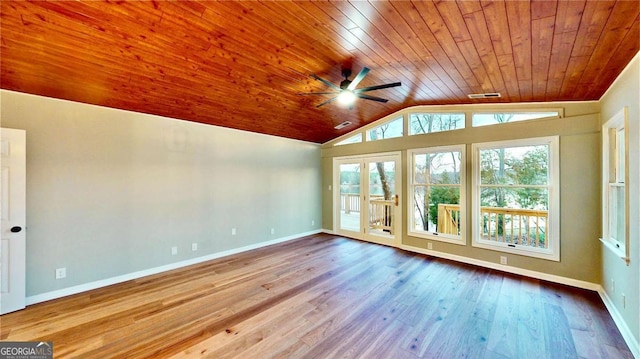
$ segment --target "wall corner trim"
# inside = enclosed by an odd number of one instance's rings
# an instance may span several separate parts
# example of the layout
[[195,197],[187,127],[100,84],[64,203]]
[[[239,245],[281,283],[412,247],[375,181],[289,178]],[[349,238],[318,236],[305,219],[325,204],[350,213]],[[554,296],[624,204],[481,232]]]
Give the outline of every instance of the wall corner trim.
[[26,302],[27,306],[72,295],[136,279],[176,269],[217,259],[231,255],[240,253],[288,241],[324,232],[321,229],[292,235],[233,249],[228,250],[165,265],[96,281],[48,292],[27,297]]

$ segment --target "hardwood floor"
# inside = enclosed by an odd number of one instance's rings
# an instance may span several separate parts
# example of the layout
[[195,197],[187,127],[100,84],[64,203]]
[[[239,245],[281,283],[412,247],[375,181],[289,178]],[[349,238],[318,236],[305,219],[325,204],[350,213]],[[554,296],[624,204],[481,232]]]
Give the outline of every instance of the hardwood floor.
[[326,234],[319,234],[233,256],[36,305],[1,317],[1,339],[12,341],[53,341],[55,358],[394,358],[633,358],[597,293],[467,265]]

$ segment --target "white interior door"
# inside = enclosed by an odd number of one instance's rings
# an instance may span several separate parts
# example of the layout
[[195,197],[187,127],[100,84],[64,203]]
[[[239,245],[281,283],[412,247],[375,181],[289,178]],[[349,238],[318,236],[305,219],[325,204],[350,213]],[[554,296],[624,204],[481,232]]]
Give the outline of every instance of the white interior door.
[[334,186],[335,190],[334,227],[337,234],[381,244],[399,246],[401,235],[401,217],[400,196],[401,190],[400,153],[374,155],[334,159]]
[[26,236],[25,232],[26,216],[26,132],[22,130],[9,129],[1,128],[0,132],[1,142],[1,200],[0,215],[1,219],[0,262],[0,314],[16,311],[24,308],[26,299]]

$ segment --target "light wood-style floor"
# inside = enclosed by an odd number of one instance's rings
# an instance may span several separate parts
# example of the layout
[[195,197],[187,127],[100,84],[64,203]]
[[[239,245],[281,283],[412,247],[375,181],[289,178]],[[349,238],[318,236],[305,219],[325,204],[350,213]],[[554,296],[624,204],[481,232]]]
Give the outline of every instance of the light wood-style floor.
[[378,358],[391,359],[414,358],[633,358],[597,293],[512,275],[326,234],[320,234],[261,249],[36,305],[1,317],[1,340],[53,341],[56,358],[293,358]]

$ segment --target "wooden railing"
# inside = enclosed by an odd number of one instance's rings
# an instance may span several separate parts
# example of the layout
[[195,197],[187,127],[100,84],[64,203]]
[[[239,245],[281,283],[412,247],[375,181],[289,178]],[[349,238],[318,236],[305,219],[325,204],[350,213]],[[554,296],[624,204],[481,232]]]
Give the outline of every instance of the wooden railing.
[[347,214],[351,212],[360,212],[360,194],[341,194],[340,198],[341,202],[341,210]]
[[522,209],[513,209],[489,207],[481,207],[481,219],[480,228],[483,239],[491,240],[499,242],[522,245],[539,248],[548,248],[548,241],[546,241],[546,231],[548,220],[548,211],[544,210]]
[[393,234],[394,213],[393,208],[395,201],[393,200],[388,200],[372,198],[369,202],[369,225],[371,229],[377,229],[385,231],[391,234]]
[[438,225],[437,230],[439,233],[452,234],[459,235],[460,210],[458,204],[444,204],[440,203],[442,204],[438,204]]
[[[548,241],[546,241],[546,231],[548,220],[548,211],[544,210],[522,209],[515,209],[492,207],[481,207],[480,233],[483,239],[493,241],[516,245],[522,245],[539,248],[548,248]],[[459,234],[459,228],[460,212],[459,205],[455,204],[439,204],[438,209],[438,233]]]
[[[392,234],[393,230],[394,216],[394,212],[392,208],[395,204],[395,200],[384,200],[384,197],[380,196],[371,196],[369,203],[369,225],[371,229],[377,229],[388,232]],[[360,212],[360,194],[341,194],[340,198],[341,204],[341,209],[346,214],[353,212]]]

